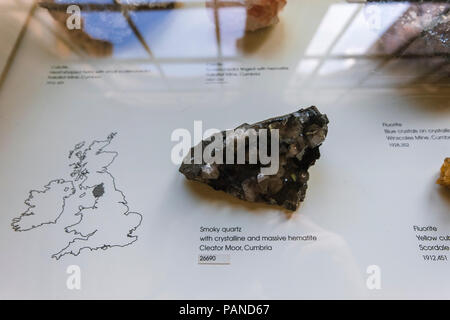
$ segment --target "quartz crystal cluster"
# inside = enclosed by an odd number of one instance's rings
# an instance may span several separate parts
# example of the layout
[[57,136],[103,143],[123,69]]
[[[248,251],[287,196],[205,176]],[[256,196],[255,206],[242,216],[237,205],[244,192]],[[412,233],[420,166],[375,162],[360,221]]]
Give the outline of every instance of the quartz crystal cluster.
[[438,178],[437,183],[443,186],[450,188],[450,158],[446,158],[444,161],[444,163],[441,168],[441,171],[439,179]]
[[[281,206],[292,211],[296,210],[305,197],[309,175],[308,170],[320,156],[319,149],[328,132],[328,118],[314,106],[289,114],[273,118],[250,125],[244,124],[236,128],[233,132],[239,129],[256,132],[268,132],[267,144],[278,143],[277,154],[270,154],[272,159],[277,159],[278,165],[275,174],[264,174],[262,169],[267,168],[269,164],[262,164],[261,157],[258,157],[256,163],[249,163],[252,152],[259,154],[259,150],[253,150],[248,140],[245,141],[245,162],[240,164],[236,161],[230,164],[226,157],[226,149],[230,147],[230,137],[225,130],[217,137],[223,152],[223,163],[208,163],[204,161],[195,161],[193,154],[200,145],[205,149],[216,137],[204,140],[190,150],[179,170],[187,179],[202,182],[217,190],[221,190],[243,200],[254,202],[261,202]],[[234,148],[239,138],[239,134],[231,135],[233,143],[234,160],[238,157],[237,153],[238,148]],[[276,136],[273,132],[278,132],[278,139],[271,139]],[[256,146],[261,149],[261,142]]]
[[286,0],[241,0],[245,6],[247,11],[247,15],[246,30],[252,31],[270,26],[279,22],[278,16],[278,12],[286,5]]

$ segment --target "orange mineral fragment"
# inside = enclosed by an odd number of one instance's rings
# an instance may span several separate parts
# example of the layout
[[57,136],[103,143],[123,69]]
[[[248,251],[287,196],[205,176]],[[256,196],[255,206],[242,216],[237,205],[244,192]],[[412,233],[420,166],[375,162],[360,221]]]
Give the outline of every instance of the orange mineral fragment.
[[450,158],[446,158],[444,161],[444,163],[441,168],[441,174],[438,180],[437,179],[437,183],[443,186],[450,188]]

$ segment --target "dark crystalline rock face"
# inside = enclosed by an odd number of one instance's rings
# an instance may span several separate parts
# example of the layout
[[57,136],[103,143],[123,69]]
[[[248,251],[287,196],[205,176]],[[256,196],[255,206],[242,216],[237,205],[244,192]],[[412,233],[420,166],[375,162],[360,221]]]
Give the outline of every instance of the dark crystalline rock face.
[[[267,129],[268,153],[272,159],[277,158],[278,164],[276,174],[263,174],[262,169],[270,166],[258,156],[256,162],[250,162],[249,159],[252,148],[247,137],[245,141],[245,164],[237,164],[237,141],[239,134],[232,135],[234,155],[234,164],[226,161],[226,149],[230,147],[230,142],[226,135],[227,131],[223,131],[221,136],[204,140],[189,152],[179,170],[188,179],[198,181],[207,184],[216,190],[221,190],[241,199],[253,202],[260,202],[282,206],[294,212],[305,197],[309,175],[308,170],[320,156],[319,149],[327,134],[328,129],[327,125],[329,121],[326,115],[320,113],[316,107],[310,107],[286,115],[269,119],[252,125],[244,124],[235,129],[253,130],[258,132],[262,129]],[[201,146],[203,150],[216,139],[220,139],[223,156],[223,162],[205,162],[204,159],[194,161],[194,149]],[[278,156],[271,154],[271,144],[276,141],[273,129],[278,129],[279,140],[278,149]],[[261,148],[260,137],[256,147]],[[212,153],[219,152],[216,147]],[[252,150],[259,154],[259,150]]]

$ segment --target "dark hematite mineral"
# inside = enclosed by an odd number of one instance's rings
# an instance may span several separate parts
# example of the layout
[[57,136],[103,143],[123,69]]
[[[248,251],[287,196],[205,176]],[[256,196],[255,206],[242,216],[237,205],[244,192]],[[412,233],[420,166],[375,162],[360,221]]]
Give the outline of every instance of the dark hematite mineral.
[[[320,113],[316,107],[312,106],[286,115],[272,118],[252,125],[244,124],[234,129],[253,129],[257,132],[261,129],[279,129],[279,163],[278,172],[273,175],[265,175],[261,173],[261,168],[269,165],[262,165],[259,156],[255,165],[247,162],[243,164],[226,164],[225,158],[226,148],[230,145],[225,135],[226,131],[222,131],[223,164],[213,163],[207,163],[203,160],[198,164],[194,164],[194,149],[199,146],[193,147],[181,166],[179,170],[188,179],[202,182],[207,184],[216,190],[222,190],[241,199],[253,202],[261,202],[283,206],[289,210],[295,211],[305,197],[309,175],[308,170],[320,156],[319,149],[327,134],[328,129],[327,125],[329,121],[326,115]],[[212,138],[201,141],[203,149],[212,142]],[[246,140],[246,161],[249,157],[248,139]],[[234,146],[235,161],[237,157],[237,148]],[[270,133],[267,140],[271,141]]]

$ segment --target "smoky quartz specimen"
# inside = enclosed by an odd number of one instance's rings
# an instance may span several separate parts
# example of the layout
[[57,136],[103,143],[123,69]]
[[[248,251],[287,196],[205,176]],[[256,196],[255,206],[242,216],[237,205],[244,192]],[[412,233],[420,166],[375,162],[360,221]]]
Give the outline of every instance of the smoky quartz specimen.
[[319,149],[327,134],[329,121],[326,115],[320,113],[316,107],[312,106],[283,116],[276,117],[250,125],[245,123],[233,130],[223,131],[204,140],[190,150],[179,170],[187,179],[202,182],[217,190],[221,190],[241,199],[253,202],[261,202],[281,206],[292,211],[296,210],[305,197],[309,175],[308,170],[320,156]]

